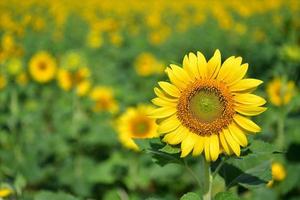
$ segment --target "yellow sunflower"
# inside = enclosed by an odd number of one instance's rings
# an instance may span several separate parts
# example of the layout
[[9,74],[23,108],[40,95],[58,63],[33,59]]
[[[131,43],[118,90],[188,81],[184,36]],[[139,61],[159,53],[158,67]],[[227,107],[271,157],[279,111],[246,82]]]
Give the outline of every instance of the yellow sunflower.
[[29,72],[33,79],[38,82],[42,83],[46,83],[54,79],[56,72],[57,68],[55,59],[49,54],[46,52],[40,52],[38,53],[32,57],[29,63]]
[[134,64],[135,68],[135,72],[136,71],[138,75],[143,76],[148,76],[154,74],[159,74],[163,73],[163,64],[159,61],[150,53],[141,53],[136,59]]
[[3,198],[10,196],[13,192],[12,189],[8,188],[1,188],[0,191],[0,197]]
[[118,121],[118,132],[120,142],[127,148],[135,150],[139,149],[133,139],[138,138],[152,138],[157,136],[157,126],[154,119],[148,116],[150,112],[154,109],[152,106],[144,105],[139,105],[138,107],[134,108],[128,108],[125,112],[125,113],[121,115]]
[[90,94],[90,98],[95,102],[94,109],[92,109],[96,112],[107,111],[113,113],[117,112],[119,108],[117,103],[114,97],[113,90],[110,88],[102,86],[98,86],[94,88],[93,88]]
[[278,162],[274,162],[271,167],[272,173],[272,180],[268,182],[267,186],[270,187],[272,187],[274,183],[274,181],[275,181],[279,182],[284,180],[285,179],[287,174],[286,173],[285,167],[280,163]]
[[75,89],[78,96],[84,96],[87,94],[91,87],[91,83],[89,79],[90,75],[90,71],[89,68],[85,67],[81,67],[73,71],[62,68],[58,70],[58,74],[57,78],[59,87],[66,91],[69,91],[74,88]]
[[289,103],[294,95],[295,95],[295,89],[296,91],[295,83],[292,81],[285,82],[282,78],[276,78],[270,82],[267,87],[267,92],[270,100],[273,105],[280,106],[285,105]]
[[242,64],[242,58],[231,56],[221,65],[221,55],[219,50],[216,50],[212,58],[207,62],[205,58],[199,51],[196,55],[191,53],[183,58],[183,68],[172,64],[165,70],[171,82],[158,82],[160,88],[155,88],[154,90],[157,97],[152,100],[153,104],[160,106],[151,113],[151,117],[159,119],[158,130],[158,134],[164,134],[163,142],[173,145],[181,144],[181,157],[186,157],[191,151],[194,156],[200,155],[203,152],[207,161],[215,161],[222,152],[229,155],[234,154],[240,157],[240,146],[245,147],[248,143],[246,133],[256,133],[261,131],[260,127],[248,118],[257,115],[265,111],[266,107],[262,107],[266,102],[264,99],[250,92],[263,82],[256,79],[244,78],[248,69],[248,64]]

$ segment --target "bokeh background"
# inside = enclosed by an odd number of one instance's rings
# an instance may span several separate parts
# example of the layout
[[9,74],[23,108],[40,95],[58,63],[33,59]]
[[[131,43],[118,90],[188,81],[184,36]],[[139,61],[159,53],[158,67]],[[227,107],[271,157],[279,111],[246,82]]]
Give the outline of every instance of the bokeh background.
[[[88,0],[84,1],[58,0],[0,0],[0,124],[0,196],[4,199],[34,199],[39,200],[54,199],[106,199],[178,199],[187,192],[200,189],[184,167],[174,164],[169,164],[162,167],[153,162],[150,155],[138,151],[127,143],[131,138],[120,138],[120,130],[118,120],[129,107],[133,109],[142,104],[147,105],[154,96],[153,89],[158,80],[167,80],[163,69],[172,63],[181,65],[184,55],[190,52],[200,51],[209,58],[217,48],[221,50],[223,60],[232,55],[242,57],[244,62],[250,63],[248,76],[262,79],[264,83],[257,92],[268,100],[268,110],[255,120],[263,129],[262,133],[252,137],[274,144],[282,153],[274,155],[272,168],[273,180],[267,185],[251,190],[241,187],[235,187],[234,191],[243,199],[300,199],[300,167],[299,163],[300,143],[300,97],[298,88],[300,75],[300,0],[250,0],[246,1],[230,0],[199,1],[195,0],[176,1],[166,0]],[[224,181],[219,177],[215,184],[215,193],[224,189]],[[190,158],[191,167],[197,171],[197,158]]]

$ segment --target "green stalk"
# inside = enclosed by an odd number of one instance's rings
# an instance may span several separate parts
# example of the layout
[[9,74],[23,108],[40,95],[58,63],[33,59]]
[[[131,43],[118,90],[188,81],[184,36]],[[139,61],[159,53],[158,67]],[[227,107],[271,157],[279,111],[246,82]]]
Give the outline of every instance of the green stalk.
[[202,158],[202,175],[201,173],[202,181],[202,186],[203,200],[211,200],[212,198],[211,194],[212,190],[212,182],[213,178],[211,173],[210,164],[210,163],[206,161],[206,160],[203,155]]
[[277,122],[277,146],[282,150],[284,147],[285,140],[283,139],[285,139],[284,135],[285,119],[285,114],[281,114]]

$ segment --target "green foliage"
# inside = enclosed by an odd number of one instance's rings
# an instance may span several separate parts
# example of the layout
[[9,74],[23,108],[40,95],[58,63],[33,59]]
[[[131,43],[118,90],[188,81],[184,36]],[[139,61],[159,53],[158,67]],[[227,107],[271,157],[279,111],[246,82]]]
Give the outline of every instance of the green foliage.
[[191,192],[190,192],[186,194],[181,197],[180,200],[202,200],[202,197],[201,197],[195,193]]
[[42,192],[37,193],[34,198],[34,200],[51,200],[49,199],[54,200],[78,200],[80,199],[76,198],[73,196],[72,195],[61,192],[56,193],[52,192],[44,191],[40,191]]
[[217,194],[214,199],[217,200],[239,200],[239,198],[234,194],[230,192],[221,192]]
[[260,187],[264,185],[272,179],[271,172],[271,164],[272,154],[276,151],[275,147],[270,144],[261,141],[253,140],[245,154],[239,158],[229,158],[219,171],[221,176],[225,179],[227,189],[228,188],[232,187],[238,184],[247,188],[253,188]]

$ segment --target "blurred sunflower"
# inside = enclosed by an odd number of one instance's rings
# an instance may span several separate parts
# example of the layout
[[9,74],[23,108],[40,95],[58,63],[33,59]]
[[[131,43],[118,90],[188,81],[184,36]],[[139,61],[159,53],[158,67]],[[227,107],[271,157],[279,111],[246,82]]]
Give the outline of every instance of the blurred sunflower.
[[163,71],[163,64],[159,61],[150,53],[141,53],[136,59],[134,64],[137,74],[141,76],[148,76],[154,74],[161,74]]
[[249,93],[263,82],[259,80],[247,78],[243,79],[248,69],[248,64],[242,64],[242,58],[231,56],[221,65],[221,54],[217,49],[212,58],[207,62],[205,58],[199,51],[196,55],[192,53],[184,57],[183,64],[183,68],[172,64],[165,70],[171,82],[159,82],[160,89],[155,87],[154,92],[158,96],[151,101],[160,108],[154,110],[151,114],[152,117],[160,120],[158,126],[158,134],[166,134],[162,140],[172,145],[181,144],[181,157],[185,157],[192,151],[194,156],[204,153],[207,161],[216,161],[221,151],[229,155],[234,154],[240,157],[240,146],[244,147],[248,144],[246,133],[250,132],[255,133],[261,131],[260,127],[248,118],[248,116],[254,116],[266,111],[266,107],[260,107],[266,103],[264,99],[256,95]]
[[25,72],[21,72],[21,73],[17,75],[16,80],[17,84],[19,84],[21,86],[25,86],[28,82],[28,76]]
[[134,108],[129,108],[119,117],[118,122],[118,133],[120,142],[124,145],[124,147],[134,150],[138,150],[139,149],[133,139],[138,138],[152,138],[157,136],[157,126],[154,119],[153,119],[148,116],[150,112],[154,109],[152,106],[144,105],[139,105],[138,107]]
[[12,189],[8,188],[1,188],[0,191],[0,197],[3,198],[10,196],[13,192]]
[[0,74],[0,90],[1,90],[6,87],[7,83],[7,81],[4,75]]
[[59,87],[66,91],[70,91],[71,89],[75,89],[76,93],[80,96],[83,96],[87,94],[91,87],[91,83],[89,79],[90,75],[90,71],[89,68],[85,67],[81,67],[76,70],[67,70],[62,68],[58,70],[58,74],[57,78]]
[[275,78],[268,84],[267,89],[267,93],[272,104],[279,106],[285,105],[289,103],[295,94],[296,87],[294,82],[293,81],[289,81],[287,82],[281,78]]
[[113,94],[113,90],[111,88],[100,86],[96,86],[98,87],[93,88],[90,94],[90,98],[95,102],[95,105],[93,110],[96,112],[107,111],[113,113],[117,112],[119,108],[117,103],[115,99]]
[[38,82],[41,83],[46,83],[54,79],[55,77],[57,68],[55,59],[49,54],[46,52],[39,52],[32,57],[29,63],[29,72],[33,79]]
[[286,177],[286,172],[285,168],[282,164],[278,162],[274,162],[271,167],[272,173],[272,180],[268,182],[267,186],[270,187],[272,187],[274,183],[274,181],[279,181],[277,182],[283,181]]

